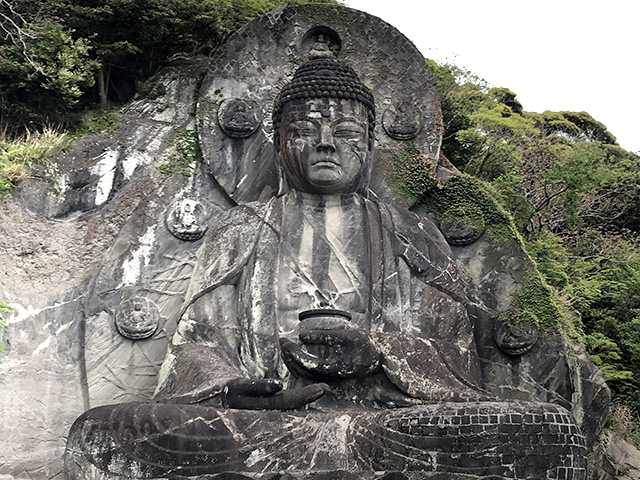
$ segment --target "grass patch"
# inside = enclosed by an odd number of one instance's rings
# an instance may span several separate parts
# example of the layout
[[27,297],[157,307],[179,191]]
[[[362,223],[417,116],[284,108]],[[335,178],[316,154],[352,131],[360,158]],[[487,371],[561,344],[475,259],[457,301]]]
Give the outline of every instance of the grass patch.
[[69,128],[57,127],[45,127],[40,131],[34,132],[28,131],[20,136],[9,136],[6,131],[0,133],[0,196],[10,195],[19,182],[28,177],[27,168],[33,164],[43,164],[48,160],[66,151],[76,139],[89,134],[101,134],[112,135],[121,125],[121,115],[118,108],[113,108],[92,110],[77,114],[68,119]]
[[178,132],[172,143],[176,150],[176,154],[169,157],[168,161],[162,164],[158,167],[161,173],[168,175],[173,175],[177,174],[187,176],[193,175],[196,164],[203,161],[203,157],[199,145],[197,134],[194,130],[185,129]]
[[629,405],[623,402],[616,402],[612,404],[610,416],[608,420],[608,428],[617,435],[633,445],[633,446],[640,449],[640,418],[637,411]]
[[121,125],[121,120],[122,116],[119,107],[111,107],[92,110],[88,110],[81,113],[75,118],[71,125],[71,131],[74,138],[78,138],[88,134],[101,134],[112,135]]
[[60,129],[48,127],[37,133],[28,133],[16,138],[9,138],[0,135],[0,195],[9,195],[17,184],[28,177],[27,170],[28,166],[35,163],[43,163],[48,159],[61,153],[71,145],[73,137]]
[[[0,300],[0,313],[9,313],[16,309],[10,306],[5,301]],[[0,340],[3,338],[2,331],[7,328],[7,324],[2,315],[0,315]],[[3,343],[0,341],[0,354],[4,353]]]

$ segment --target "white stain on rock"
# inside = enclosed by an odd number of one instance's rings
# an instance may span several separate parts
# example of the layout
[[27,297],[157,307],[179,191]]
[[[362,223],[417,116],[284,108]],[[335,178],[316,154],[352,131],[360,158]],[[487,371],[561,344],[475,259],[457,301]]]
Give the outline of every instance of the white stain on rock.
[[118,287],[135,285],[138,281],[141,275],[143,267],[149,264],[150,259],[156,237],[155,228],[156,230],[156,225],[152,225],[139,240],[139,247],[135,250],[131,252],[131,258],[124,261],[122,265],[122,282]]
[[248,457],[245,461],[246,466],[250,468],[251,467],[266,458],[266,453],[265,449],[261,448],[257,448],[259,449],[254,450],[250,453]]
[[11,315],[8,317],[7,322],[9,324],[18,324],[31,317],[33,317],[43,311],[45,309],[38,309],[30,305],[24,306],[17,304],[10,304],[8,305],[14,309]]
[[[80,298],[68,301],[56,303],[44,308],[36,308],[31,305],[24,306],[19,304],[10,304],[13,310],[6,320],[8,325],[16,325],[28,320],[35,321],[36,317],[48,311],[58,309],[70,303],[80,300]],[[52,325],[51,321],[44,323],[38,328],[45,332],[46,338],[40,343],[37,346],[32,353],[33,356],[40,354],[50,346],[52,338],[61,334],[70,328],[74,324],[75,320],[69,320],[65,323],[59,325],[54,333],[49,330]],[[28,337],[26,330],[17,328],[20,339],[26,341]]]
[[49,346],[51,341],[51,337],[49,336],[41,343],[37,346],[33,353],[34,356],[39,354]]
[[69,178],[68,174],[61,174],[56,177],[56,183],[57,191],[58,195],[62,195],[64,194],[71,189],[69,182]]
[[145,165],[152,161],[152,157],[149,155],[139,151],[135,151],[126,156],[122,163],[123,172],[126,180],[130,179],[138,166]]
[[113,186],[115,175],[118,156],[118,152],[115,150],[107,150],[101,155],[100,155],[98,163],[90,169],[91,173],[99,176],[98,185],[97,183],[95,202],[96,206],[104,204],[108,199]]

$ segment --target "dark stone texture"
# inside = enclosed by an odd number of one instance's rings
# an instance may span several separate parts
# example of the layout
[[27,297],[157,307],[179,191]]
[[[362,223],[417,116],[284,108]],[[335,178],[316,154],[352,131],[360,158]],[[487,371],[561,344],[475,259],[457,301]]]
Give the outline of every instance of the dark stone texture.
[[[197,113],[202,150],[211,172],[226,193],[239,202],[269,198],[278,188],[274,161],[271,117],[273,100],[301,63],[309,58],[309,54],[319,31],[335,43],[328,48],[337,51],[337,59],[355,69],[362,81],[373,94],[378,108],[375,133],[379,155],[384,155],[385,150],[396,148],[406,141],[412,141],[421,149],[427,159],[437,165],[443,127],[434,79],[422,55],[406,37],[384,21],[361,12],[340,6],[303,5],[269,13],[250,23],[231,36],[218,53],[204,80]],[[226,136],[219,126],[218,112],[229,99],[246,99],[257,104],[262,124],[255,133],[244,141],[237,141]],[[377,178],[371,185],[379,197],[390,197],[384,183]],[[397,123],[397,129],[411,131],[411,135],[397,133],[389,135],[387,129]]]
[[506,354],[512,356],[519,356],[527,352],[532,349],[538,340],[539,336],[538,326],[533,323],[520,323],[514,320],[505,319],[507,320],[497,319],[494,325],[494,339],[498,347]]
[[573,411],[574,415],[579,422],[589,445],[594,445],[607,423],[609,416],[611,396],[603,373],[589,359],[581,345],[570,359],[574,372],[572,376],[574,380],[574,394],[582,400],[575,403]]
[[[229,469],[248,478],[275,478],[283,474],[292,479],[343,478],[369,479],[376,478],[437,478],[446,473],[445,478],[542,478],[549,479],[584,478],[586,470],[586,448],[584,439],[569,413],[561,407],[547,404],[474,402],[466,404],[451,403],[383,411],[308,411],[288,413],[240,410],[218,410],[210,407],[194,406],[125,404],[95,409],[88,418],[79,418],[72,431],[70,449],[79,453],[67,457],[67,469],[78,478],[92,478],[93,466],[81,472],[74,472],[74,460],[89,457],[95,465],[126,477],[142,474],[141,478],[162,477],[235,478]],[[122,450],[135,452],[135,458],[115,466],[114,460]],[[144,428],[146,441],[135,441],[130,436]],[[89,465],[81,460],[78,465]]]
[[457,221],[453,222],[446,222],[440,225],[440,229],[450,245],[455,246],[465,246],[474,242],[482,235],[483,231],[481,228],[463,221]]
[[[207,66],[196,61],[178,66],[182,74],[170,70],[154,80],[167,86],[167,95],[150,100],[138,99],[124,108],[121,128],[113,135],[95,134],[81,139],[68,153],[54,161],[51,167],[23,183],[11,200],[4,199],[0,205],[5,222],[0,227],[0,278],[0,298],[17,308],[9,317],[6,341],[12,346],[0,365],[0,379],[4,392],[0,399],[3,430],[0,478],[61,478],[64,441],[73,419],[92,406],[120,401],[143,401],[151,398],[157,383],[156,377],[175,327],[171,311],[178,312],[192,264],[194,243],[181,241],[169,232],[164,221],[169,204],[194,192],[202,196],[214,219],[216,209],[229,206],[205,174],[188,177],[162,175],[157,167],[177,153],[173,142],[179,132],[196,127],[191,109],[200,71]],[[125,338],[117,331],[116,315],[132,298],[142,298],[154,305],[159,313],[157,330],[148,338],[134,341]]]
[[615,434],[609,431],[603,431],[589,454],[588,473],[587,480],[635,480],[640,478],[640,454],[636,448]]
[[474,301],[476,307],[474,311],[476,343],[481,360],[485,386],[493,393],[502,399],[537,400],[556,403],[570,410],[580,425],[591,446],[606,424],[609,410],[610,394],[602,373],[588,360],[583,347],[568,345],[557,330],[544,331],[525,353],[514,355],[501,349],[495,340],[496,330],[504,320],[500,320],[496,312],[503,312],[504,319],[509,323],[510,302],[514,294],[520,290],[535,267],[519,245],[490,241],[484,236],[468,246],[454,247],[453,251],[458,263],[468,275],[469,295]]

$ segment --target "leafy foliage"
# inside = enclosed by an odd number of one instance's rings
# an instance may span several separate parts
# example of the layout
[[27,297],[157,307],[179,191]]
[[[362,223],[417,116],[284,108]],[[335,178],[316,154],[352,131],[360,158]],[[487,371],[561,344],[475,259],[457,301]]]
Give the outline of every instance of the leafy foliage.
[[42,163],[48,158],[60,153],[71,144],[72,136],[55,129],[46,128],[42,131],[16,138],[0,138],[0,196],[9,195],[16,184],[27,176],[26,167],[33,163]]
[[173,58],[183,55],[210,54],[233,32],[253,18],[270,10],[292,4],[309,3],[338,3],[333,0],[49,0],[0,0],[0,36],[7,40],[0,47],[0,119],[6,125],[32,128],[49,123],[60,123],[66,120],[66,114],[73,109],[98,103],[104,107],[112,101],[121,102],[129,99],[141,83]]
[[203,159],[195,130],[182,130],[176,134],[176,137],[172,143],[175,148],[176,152],[168,161],[159,166],[160,171],[164,174],[169,175],[179,174],[180,175],[189,176],[193,174],[196,162],[201,162]]
[[[51,123],[60,122],[65,115],[78,104],[84,90],[94,84],[93,72],[97,64],[90,60],[88,40],[84,39],[74,39],[69,31],[64,29],[61,25],[47,21],[42,21],[29,27],[29,36],[25,38],[24,44],[7,43],[0,46],[0,116],[9,124],[22,126],[27,128],[35,123]],[[28,61],[25,61],[25,51],[28,51]]]
[[[176,57],[198,53],[211,54],[231,33],[256,16],[275,8],[304,3],[338,3],[333,0],[49,0],[0,0],[0,86],[0,195],[8,193],[25,175],[25,166],[60,152],[76,135],[114,130],[119,124],[119,115],[106,105],[111,101],[121,102],[129,99],[153,73]],[[179,154],[162,167],[165,172],[187,174],[196,156],[194,152],[183,152],[188,139],[178,138],[176,145]],[[71,134],[55,134],[59,127],[69,130]],[[98,104],[102,106],[101,110],[90,109]]]
[[[444,122],[445,131],[443,140],[442,151],[451,162],[461,169],[475,153],[474,145],[481,140],[465,139],[465,133],[457,134],[461,132],[466,132],[474,125],[471,116],[478,108],[485,96],[487,88],[486,82],[466,70],[451,64],[441,66],[430,60],[426,60],[432,69],[437,82]],[[470,131],[467,135],[474,136]]]
[[425,196],[432,194],[440,186],[434,173],[432,164],[425,159],[419,149],[415,144],[410,143],[400,148],[383,152],[382,159],[388,175],[395,188],[394,194],[406,201],[408,207],[414,206]]
[[421,200],[417,208],[433,213],[440,223],[455,219],[462,219],[475,226],[486,230],[487,235],[494,240],[508,243],[519,240],[512,221],[504,207],[497,202],[493,193],[489,191],[490,187],[473,176],[463,174],[450,177],[442,186],[429,192]]
[[632,409],[637,419],[640,408],[640,157],[617,146],[615,138],[605,126],[585,112],[526,112],[515,94],[506,88],[488,88],[485,82],[456,66],[431,63],[441,93],[445,128],[442,151],[458,168],[486,182],[513,217],[515,227],[525,240],[526,248],[536,263],[546,282],[576,315],[576,326],[583,328],[588,353],[596,364],[604,371],[617,402]]
[[640,415],[629,405],[622,401],[617,401],[612,404],[612,412],[607,426],[620,437],[633,444],[636,448],[640,448]]

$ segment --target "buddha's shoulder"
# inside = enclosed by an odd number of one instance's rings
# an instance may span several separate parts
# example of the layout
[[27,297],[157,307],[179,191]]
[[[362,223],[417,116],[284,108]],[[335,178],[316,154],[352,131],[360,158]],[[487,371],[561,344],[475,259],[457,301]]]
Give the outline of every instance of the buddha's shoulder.
[[235,206],[220,213],[211,223],[205,236],[205,245],[209,248],[216,248],[217,245],[223,244],[238,244],[243,243],[250,247],[265,221],[269,216],[269,212],[272,207],[271,202],[253,202]]
[[401,235],[408,233],[432,239],[438,243],[442,242],[446,243],[440,229],[428,215],[418,212],[411,211],[403,207],[387,203],[377,203],[383,218],[386,216],[392,227],[396,231]]
[[258,201],[236,205],[223,212],[220,217],[220,222],[228,222],[245,221],[251,223],[262,223],[267,216],[273,205],[273,201],[263,202],[256,202]]

